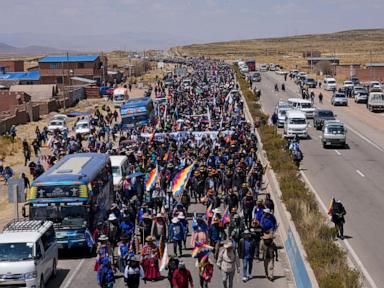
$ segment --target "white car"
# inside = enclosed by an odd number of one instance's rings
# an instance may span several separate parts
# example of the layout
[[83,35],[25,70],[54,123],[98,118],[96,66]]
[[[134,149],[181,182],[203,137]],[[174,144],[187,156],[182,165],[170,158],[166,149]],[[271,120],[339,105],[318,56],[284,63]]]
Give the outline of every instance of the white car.
[[52,119],[52,120],[56,119],[54,120],[60,120],[67,121],[65,120],[69,117],[67,115],[63,114],[57,114],[53,116]]
[[87,120],[81,120],[77,122],[75,126],[75,133],[77,134],[86,135],[84,134],[89,134],[91,130],[91,126],[89,121]]
[[378,81],[370,81],[369,83],[369,87],[372,88],[381,89],[382,87],[381,88],[381,83]]
[[54,119],[50,121],[47,128],[49,132],[53,133],[54,131],[59,130],[61,132],[68,131],[68,128],[65,121],[66,120]]
[[348,88],[353,88],[354,87],[354,83],[352,81],[348,80],[347,80],[343,82],[343,87]]

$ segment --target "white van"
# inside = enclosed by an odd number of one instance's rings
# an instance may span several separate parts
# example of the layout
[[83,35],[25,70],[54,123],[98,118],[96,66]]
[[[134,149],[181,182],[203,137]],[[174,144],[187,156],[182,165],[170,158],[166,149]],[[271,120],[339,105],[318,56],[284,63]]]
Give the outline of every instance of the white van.
[[114,190],[117,191],[121,190],[124,177],[127,176],[129,163],[127,156],[119,155],[115,155],[117,156],[110,156],[111,163],[112,169],[113,180]]
[[337,88],[337,84],[335,79],[333,78],[325,78],[323,82],[323,88],[326,90],[331,91]]
[[314,113],[316,109],[314,108],[312,103],[310,100],[306,100],[301,98],[289,98],[288,101],[289,105],[291,108],[299,110],[305,113],[306,114],[306,118],[313,118]]
[[307,130],[308,126],[305,113],[301,111],[297,110],[289,110],[286,112],[286,116],[284,126],[284,137],[288,138],[290,137],[294,137],[297,135],[300,137],[304,138],[308,138],[308,132]]
[[113,103],[115,107],[120,107],[123,103],[129,99],[128,90],[127,88],[121,87],[117,87],[119,88],[115,88],[113,92]]
[[58,254],[58,247],[52,221],[24,220],[17,221],[15,220],[7,224],[0,236],[0,287],[45,287],[45,285],[51,277],[55,277],[57,272]]

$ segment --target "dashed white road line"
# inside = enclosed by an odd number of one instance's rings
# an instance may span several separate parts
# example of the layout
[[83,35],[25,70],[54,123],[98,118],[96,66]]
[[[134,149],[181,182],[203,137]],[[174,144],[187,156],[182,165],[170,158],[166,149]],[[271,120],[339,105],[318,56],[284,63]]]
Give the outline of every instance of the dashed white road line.
[[356,170],[356,171],[360,176],[364,178],[365,176],[360,170]]
[[[372,288],[378,288],[378,287],[371,276],[368,271],[365,267],[352,247],[347,239],[346,238],[343,242],[345,246],[356,263],[360,270],[371,287]],[[328,214],[328,209],[320,197],[317,191],[310,182],[308,178],[304,172],[300,170],[300,173],[305,181],[309,187],[313,192],[318,202],[325,213],[326,214]]]
[[79,263],[74,271],[65,284],[63,288],[66,288],[71,287],[72,282],[74,278],[78,273],[82,265],[84,264],[85,258],[83,258]]
[[334,150],[336,154],[340,156],[341,155],[342,155],[338,150]]
[[345,125],[347,128],[348,129],[365,141],[370,144],[377,149],[382,152],[384,152],[384,149],[375,143],[371,140],[360,133],[354,129],[349,126],[350,125]]

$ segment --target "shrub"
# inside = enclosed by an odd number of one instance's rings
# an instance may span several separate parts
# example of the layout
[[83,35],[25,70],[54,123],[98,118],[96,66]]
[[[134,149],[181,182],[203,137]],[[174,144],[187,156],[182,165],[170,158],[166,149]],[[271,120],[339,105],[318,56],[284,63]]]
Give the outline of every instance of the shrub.
[[256,102],[256,98],[254,94],[250,89],[249,83],[244,80],[236,65],[234,69],[240,88],[251,113],[253,120],[259,119],[261,125],[258,129],[266,153],[271,166],[276,173],[282,193],[282,199],[291,215],[304,247],[310,264],[321,288],[361,288],[360,272],[348,267],[346,253],[334,241],[336,230],[330,227],[326,224],[326,220],[319,210],[317,201],[313,193],[307,188],[300,175],[289,154],[285,148],[288,143],[278,133],[276,127],[267,124],[268,116],[261,111],[260,104]]

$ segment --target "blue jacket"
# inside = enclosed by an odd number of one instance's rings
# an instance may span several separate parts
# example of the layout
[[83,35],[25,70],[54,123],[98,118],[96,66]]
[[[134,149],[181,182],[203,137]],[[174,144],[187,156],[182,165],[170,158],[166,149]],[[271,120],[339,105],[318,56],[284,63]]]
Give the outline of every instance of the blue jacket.
[[221,231],[222,229],[216,224],[212,224],[209,229],[209,236],[210,240],[215,242],[220,241],[221,241]]
[[115,277],[113,271],[111,267],[105,266],[103,264],[97,272],[97,282],[100,283],[104,288],[104,285],[114,283],[115,281]]
[[[275,231],[277,229],[277,225],[276,220],[273,214],[265,213],[262,217],[260,223],[261,228],[262,226],[263,231],[267,231],[271,230]],[[266,216],[267,215],[269,216]]]
[[172,241],[179,241],[184,239],[185,228],[184,227],[180,222],[176,223],[177,224],[171,223],[169,226],[169,239]]

